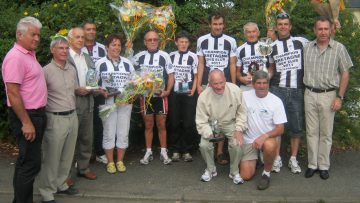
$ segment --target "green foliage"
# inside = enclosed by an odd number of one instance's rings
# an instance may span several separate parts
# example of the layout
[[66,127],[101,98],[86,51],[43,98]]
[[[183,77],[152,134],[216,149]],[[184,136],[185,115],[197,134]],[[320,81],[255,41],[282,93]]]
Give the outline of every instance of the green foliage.
[[[51,58],[49,51],[50,36],[63,29],[69,29],[75,26],[80,26],[85,21],[94,21],[98,26],[98,41],[103,41],[110,33],[117,33],[124,36],[117,18],[110,9],[109,4],[112,0],[50,0],[34,1],[36,0],[10,2],[5,0],[0,0],[0,6],[3,10],[0,14],[0,56],[2,60],[8,50],[12,47],[15,40],[15,30],[17,21],[28,14],[37,17],[43,24],[41,43],[36,53],[41,64],[45,65]],[[214,11],[219,11],[225,16],[226,28],[225,32],[236,38],[238,45],[242,44],[245,40],[242,26],[249,21],[257,22],[263,37],[266,33],[264,10],[266,0],[249,1],[245,0],[234,0],[232,5],[227,4],[228,0],[158,0],[140,0],[158,6],[171,4],[177,19],[178,30],[186,30],[192,34],[192,44],[191,49],[195,51],[196,39],[200,36],[209,32],[208,21],[209,14]],[[359,146],[360,140],[360,127],[359,123],[360,113],[360,50],[357,45],[360,40],[360,26],[354,22],[352,14],[344,10],[339,17],[343,27],[336,35],[336,39],[346,46],[355,65],[351,70],[351,76],[348,89],[342,110],[336,114],[335,120],[334,141],[339,147]],[[297,36],[304,36],[310,40],[314,40],[313,27],[313,20],[317,15],[311,7],[308,0],[298,0],[298,4],[291,14],[292,24],[292,35]],[[5,105],[4,101],[0,106],[0,138],[4,137],[8,132],[7,114]],[[135,52],[144,48],[142,38],[144,31],[138,35],[134,43]],[[2,81],[0,87],[0,98],[6,98]],[[167,51],[174,50],[174,44],[167,46]]]

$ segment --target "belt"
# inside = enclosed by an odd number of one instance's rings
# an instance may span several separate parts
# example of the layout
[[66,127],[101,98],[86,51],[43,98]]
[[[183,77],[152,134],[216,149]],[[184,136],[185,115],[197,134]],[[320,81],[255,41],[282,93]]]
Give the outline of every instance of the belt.
[[305,86],[306,88],[312,92],[318,93],[322,93],[334,91],[336,90],[336,88],[322,89],[313,88],[308,86]]
[[45,107],[41,107],[37,109],[27,109],[25,110],[29,113],[41,113],[39,114],[45,113]]
[[57,115],[62,115],[63,116],[68,115],[74,112],[74,110],[68,110],[70,111],[56,112],[51,112],[52,114]]

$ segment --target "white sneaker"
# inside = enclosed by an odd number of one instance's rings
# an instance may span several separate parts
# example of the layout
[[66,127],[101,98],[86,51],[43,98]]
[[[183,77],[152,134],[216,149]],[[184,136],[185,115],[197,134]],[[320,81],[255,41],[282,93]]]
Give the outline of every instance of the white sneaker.
[[183,154],[183,160],[186,162],[192,162],[193,160],[193,159],[190,153],[187,153]]
[[245,181],[241,178],[240,174],[236,174],[235,176],[231,174],[229,174],[229,178],[231,178],[232,179],[234,184],[243,184],[244,182]]
[[215,169],[213,172],[211,172],[206,169],[205,170],[204,174],[202,174],[201,179],[201,181],[205,182],[209,182],[212,178],[212,177],[216,177],[217,175],[217,173]]
[[174,154],[173,152],[172,158],[171,158],[173,162],[178,162],[180,159],[180,154],[176,152]]
[[163,153],[160,153],[160,161],[164,162],[162,163],[166,165],[167,165],[171,163],[173,161],[168,157],[167,152]]
[[297,160],[295,159],[290,159],[288,165],[288,166],[291,170],[292,173],[296,174],[301,173],[301,169],[299,165]]
[[145,165],[149,164],[149,162],[153,160],[153,157],[152,152],[146,152],[144,156],[140,161],[141,164]]
[[106,164],[108,163],[108,161],[105,155],[101,155],[103,156],[96,156],[96,161],[101,163]]
[[280,157],[279,159],[275,159],[275,160],[272,167],[272,171],[277,173],[280,172],[280,168],[282,167],[282,161]]

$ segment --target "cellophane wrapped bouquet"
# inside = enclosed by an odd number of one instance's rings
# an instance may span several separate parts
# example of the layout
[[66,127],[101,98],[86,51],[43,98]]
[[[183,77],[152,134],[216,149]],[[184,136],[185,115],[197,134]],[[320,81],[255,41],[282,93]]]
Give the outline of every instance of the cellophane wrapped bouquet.
[[126,104],[130,104],[134,102],[136,98],[140,95],[144,96],[146,99],[146,103],[150,106],[150,100],[154,94],[161,94],[161,91],[165,88],[165,84],[162,77],[160,77],[152,72],[144,71],[135,71],[130,75],[129,80],[120,94],[116,95],[114,104],[109,105],[105,105],[99,106],[99,115],[101,119],[105,119],[115,110],[117,106],[120,106]]

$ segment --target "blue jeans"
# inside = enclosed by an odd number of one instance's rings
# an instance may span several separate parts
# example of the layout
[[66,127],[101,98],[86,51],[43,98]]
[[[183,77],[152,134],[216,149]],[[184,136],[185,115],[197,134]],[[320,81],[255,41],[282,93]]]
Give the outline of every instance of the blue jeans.
[[291,134],[292,137],[298,137],[302,135],[303,134],[304,124],[304,89],[302,88],[291,88],[281,87],[271,86],[270,88],[270,92],[279,97],[282,101],[283,102],[287,117],[288,122],[287,125],[289,127]]

